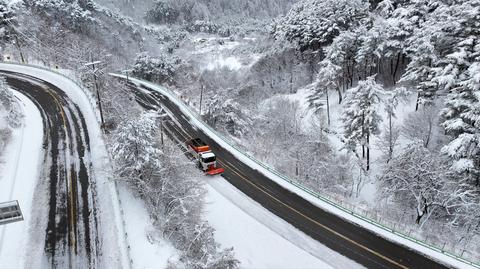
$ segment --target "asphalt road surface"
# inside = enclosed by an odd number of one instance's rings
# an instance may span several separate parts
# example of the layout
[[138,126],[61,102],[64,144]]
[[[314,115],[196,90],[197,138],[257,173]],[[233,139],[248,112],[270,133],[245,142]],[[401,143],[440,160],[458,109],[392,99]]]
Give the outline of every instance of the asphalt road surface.
[[97,224],[97,213],[95,209],[95,188],[93,182],[94,178],[91,173],[91,163],[88,162],[90,149],[87,127],[79,108],[71,102],[62,90],[44,81],[26,75],[4,71],[0,71],[0,75],[5,76],[9,85],[14,89],[27,96],[39,109],[43,119],[44,129],[44,165],[41,169],[39,181],[47,188],[48,208],[36,207],[37,214],[48,214],[48,221],[45,226],[45,241],[44,248],[49,263],[52,268],[95,268],[97,263],[98,247]]
[[448,267],[403,246],[389,241],[367,230],[319,208],[298,195],[287,190],[250,167],[221,147],[200,130],[192,127],[187,115],[183,115],[180,109],[163,95],[145,85],[137,86],[130,84],[138,102],[147,109],[157,110],[161,107],[165,107],[174,114],[175,120],[163,123],[179,141],[185,141],[192,138],[200,138],[206,142],[217,156],[221,166],[225,168],[225,172],[222,176],[229,182],[268,210],[291,224],[311,237],[335,251],[369,268],[448,268]]

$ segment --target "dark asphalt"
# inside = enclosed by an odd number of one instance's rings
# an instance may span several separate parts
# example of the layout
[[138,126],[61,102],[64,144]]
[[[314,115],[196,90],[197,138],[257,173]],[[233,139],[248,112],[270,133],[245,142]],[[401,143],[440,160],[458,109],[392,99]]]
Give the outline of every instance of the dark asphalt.
[[70,101],[62,90],[44,81],[23,74],[1,71],[0,75],[5,76],[9,85],[16,90],[27,96],[38,108],[42,115],[44,128],[44,165],[40,174],[45,176],[39,179],[48,186],[49,203],[48,208],[48,223],[46,229],[45,246],[44,248],[52,268],[95,268],[98,251],[97,220],[95,203],[93,178],[90,173],[92,165],[84,159],[90,152],[89,138],[86,123],[78,107]]
[[176,126],[173,121],[166,123],[181,142],[191,138],[199,137],[209,145],[217,156],[226,171],[222,176],[230,183],[270,211],[321,243],[368,268],[448,268],[448,267],[405,247],[389,241],[367,230],[319,208],[298,195],[287,190],[255,170],[244,164],[201,131],[193,128],[188,121],[188,116],[183,114],[179,108],[158,92],[142,84],[141,88],[149,94],[139,90],[135,85],[130,85],[136,96],[137,101],[147,109],[158,109],[161,105],[173,113],[180,126]]

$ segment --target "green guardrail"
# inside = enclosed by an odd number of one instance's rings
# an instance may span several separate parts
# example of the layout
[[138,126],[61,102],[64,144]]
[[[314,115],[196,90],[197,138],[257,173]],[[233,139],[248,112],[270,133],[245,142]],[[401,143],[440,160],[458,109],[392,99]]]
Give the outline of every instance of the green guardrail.
[[445,250],[445,244],[442,248],[423,240],[413,237],[407,233],[396,228],[394,222],[392,222],[393,228],[381,223],[377,220],[370,218],[367,211],[364,211],[364,215],[357,213],[358,209],[354,206],[347,207],[334,200],[327,195],[323,195],[306,187],[284,175],[279,173],[275,169],[260,161],[253,156],[245,152],[240,148],[236,146],[234,142],[224,136],[205,123],[199,114],[195,111],[191,109],[189,105],[179,98],[178,98],[176,93],[164,87],[142,79],[113,73],[111,75],[128,79],[136,80],[148,88],[156,87],[160,88],[167,92],[179,101],[184,104],[185,108],[198,120],[213,133],[240,153],[262,167],[286,182],[322,201],[340,210],[357,218],[373,225],[381,229],[420,245],[441,254],[445,255],[463,263],[470,265],[477,268],[480,268],[480,262],[474,262],[462,257],[465,251],[464,249],[461,255],[457,255],[452,251]]

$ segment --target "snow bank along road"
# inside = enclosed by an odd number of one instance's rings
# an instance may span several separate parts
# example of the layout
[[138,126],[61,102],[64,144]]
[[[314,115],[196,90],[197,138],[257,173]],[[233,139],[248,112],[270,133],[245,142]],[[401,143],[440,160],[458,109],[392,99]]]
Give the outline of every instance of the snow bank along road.
[[[72,80],[58,73],[39,67],[15,64],[0,63],[0,75],[7,76],[7,82],[20,94],[31,100],[39,111],[42,118],[44,136],[41,163],[31,211],[23,214],[30,214],[28,241],[25,245],[26,254],[22,263],[28,268],[130,268],[130,261],[123,228],[119,202],[112,177],[112,169],[99,122],[99,115],[91,95]],[[14,266],[6,268],[20,268]]]
[[352,223],[340,217],[314,205],[299,195],[288,190],[267,177],[259,171],[245,164],[243,160],[231,152],[225,149],[222,143],[211,138],[211,133],[206,132],[183,107],[179,107],[178,100],[171,100],[174,98],[161,87],[132,78],[129,83],[136,94],[137,99],[145,108],[156,109],[164,106],[175,120],[163,123],[175,134],[179,140],[184,141],[191,138],[198,137],[208,143],[217,156],[220,163],[225,169],[223,176],[226,180],[270,211],[288,222],[308,235],[337,252],[350,258],[369,268],[449,268],[444,265],[402,245],[390,241],[358,225]]

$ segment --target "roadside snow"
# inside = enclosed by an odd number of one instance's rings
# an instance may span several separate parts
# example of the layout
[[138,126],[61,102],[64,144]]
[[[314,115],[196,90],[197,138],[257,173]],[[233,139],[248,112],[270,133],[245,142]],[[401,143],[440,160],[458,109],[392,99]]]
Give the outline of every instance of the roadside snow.
[[0,226],[0,268],[24,268],[29,266],[24,263],[28,255],[30,255],[28,245],[36,243],[29,240],[29,227],[34,224],[31,219],[32,213],[39,204],[33,205],[33,197],[38,179],[39,166],[42,165],[43,128],[41,115],[36,106],[25,96],[13,90],[15,96],[20,102],[25,117],[21,128],[13,130],[12,140],[1,157],[3,162],[0,165],[0,202],[5,202],[9,200],[18,200],[24,217],[24,221]]
[[276,216],[248,197],[222,178],[218,176],[206,179],[208,193],[206,199],[206,218],[215,230],[215,239],[224,246],[234,246],[235,255],[241,262],[241,268],[250,269],[281,269],[300,268],[305,269],[352,268],[365,268],[360,265],[322,245],[280,218]]
[[[363,217],[357,214],[353,214],[347,209],[343,209],[335,205],[330,201],[321,197],[317,197],[294,185],[292,181],[288,181],[267,169],[265,167],[234,147],[223,138],[219,134],[198,118],[199,116],[195,113],[175,95],[165,88],[149,82],[133,78],[129,80],[138,85],[143,85],[159,92],[179,107],[183,114],[189,117],[191,125],[198,128],[241,161],[252,168],[257,170],[286,189],[300,196],[321,208],[344,219],[363,227],[391,241],[396,242],[446,264],[458,268],[476,268],[468,264],[445,253],[442,253],[440,249],[434,249],[419,242],[415,242],[390,229],[381,227],[378,224],[369,222]],[[126,76],[117,74],[110,74],[114,76],[126,79]]]
[[178,259],[178,251],[167,241],[159,239],[161,236],[156,234],[158,230],[153,226],[144,202],[140,199],[133,196],[131,192],[125,188],[127,187],[120,186],[119,188],[120,198],[122,202],[122,207],[125,217],[126,229],[127,235],[127,240],[130,246],[130,251],[134,269],[157,269],[166,268],[169,260],[173,262]]

